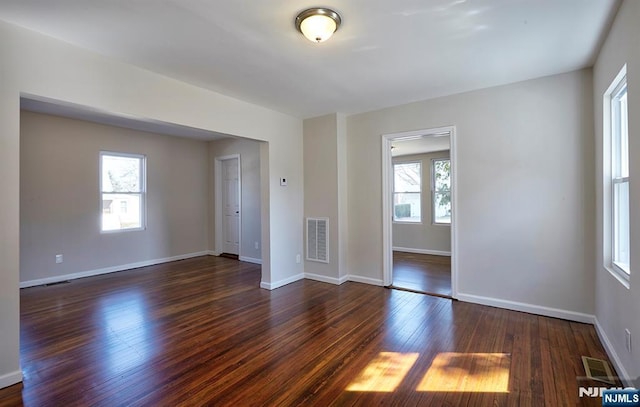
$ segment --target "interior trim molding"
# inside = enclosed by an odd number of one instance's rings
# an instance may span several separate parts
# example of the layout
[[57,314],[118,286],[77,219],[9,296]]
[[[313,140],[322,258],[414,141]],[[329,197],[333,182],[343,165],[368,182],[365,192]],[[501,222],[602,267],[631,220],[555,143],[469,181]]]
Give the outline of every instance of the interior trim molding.
[[619,378],[626,387],[633,387],[636,385],[633,381],[629,374],[622,363],[612,343],[609,339],[601,325],[596,316],[595,321],[595,328],[599,338],[606,352],[610,359],[613,363],[614,367]]
[[425,249],[420,249],[401,247],[395,247],[395,246],[391,249],[394,251],[409,253],[422,254],[451,257],[451,251],[444,251]]
[[247,262],[260,265],[262,264],[262,260],[261,259],[244,256],[239,256],[239,260],[245,262]]
[[0,376],[0,389],[3,388],[11,386],[20,382],[22,382],[23,378],[22,371],[18,370]]
[[511,301],[462,293],[459,292],[457,298],[460,301],[489,306],[539,315],[563,319],[578,322],[590,324],[595,324],[596,319],[594,315],[548,307],[537,305]]
[[208,252],[207,250],[207,254],[211,256],[220,256],[221,253],[213,250],[209,250]]
[[350,281],[367,284],[378,286],[384,286],[384,283],[382,279],[375,279],[367,277],[360,276],[354,275],[348,275],[346,280]]
[[273,290],[292,283],[300,280],[305,278],[304,272],[299,274],[271,283],[268,283],[261,280],[260,287],[261,288],[269,290]]
[[311,280],[323,282],[336,285],[340,285],[347,281],[348,281],[348,276],[344,276],[340,278],[330,277],[312,273],[305,273],[305,279],[309,279]]
[[19,287],[21,288],[25,288],[64,281],[87,277],[111,273],[160,264],[197,257],[209,255],[209,250],[187,254],[138,262],[115,266],[79,272],[26,281],[20,282]]

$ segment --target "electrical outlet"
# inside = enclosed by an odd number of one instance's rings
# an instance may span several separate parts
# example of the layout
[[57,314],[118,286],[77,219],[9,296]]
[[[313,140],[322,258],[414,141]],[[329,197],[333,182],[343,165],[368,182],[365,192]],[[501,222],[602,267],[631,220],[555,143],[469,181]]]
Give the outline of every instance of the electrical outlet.
[[63,263],[63,255],[61,254],[57,254],[55,257],[55,263],[58,264]]
[[632,349],[631,348],[631,333],[629,329],[625,329],[625,341],[626,347],[628,352],[631,353]]
[[297,264],[301,263],[301,256],[302,255],[298,254],[296,256],[296,262]]
[[259,249],[259,243],[260,242],[256,241],[255,240],[254,247],[256,250]]

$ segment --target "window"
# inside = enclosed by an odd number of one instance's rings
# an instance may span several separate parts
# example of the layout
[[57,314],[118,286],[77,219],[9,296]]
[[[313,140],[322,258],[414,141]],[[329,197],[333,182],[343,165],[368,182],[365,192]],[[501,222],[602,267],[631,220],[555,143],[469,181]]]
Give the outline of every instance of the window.
[[145,228],[145,157],[141,155],[104,152],[100,152],[100,168],[101,174],[100,178],[102,209],[102,220],[101,231],[106,232],[125,230],[139,230]]
[[[630,183],[629,172],[628,123],[626,65],[614,81],[605,95],[605,124],[608,114],[608,125],[605,129],[605,143],[609,143],[610,151],[609,163],[605,163],[603,167],[605,171],[605,181],[608,181],[608,192],[611,211],[606,217],[610,224],[609,228],[605,222],[606,233],[611,237],[611,253],[606,253],[605,258],[610,259],[609,267],[628,280],[630,273],[630,228],[629,205],[629,187]],[[610,177],[606,178],[607,170],[610,170]],[[607,164],[611,165],[607,169]]]
[[432,206],[433,224],[451,224],[451,199],[450,164],[450,159],[434,159],[432,162]]
[[393,209],[393,220],[397,222],[402,222],[421,223],[421,162],[408,162],[406,163],[393,164],[394,176]]

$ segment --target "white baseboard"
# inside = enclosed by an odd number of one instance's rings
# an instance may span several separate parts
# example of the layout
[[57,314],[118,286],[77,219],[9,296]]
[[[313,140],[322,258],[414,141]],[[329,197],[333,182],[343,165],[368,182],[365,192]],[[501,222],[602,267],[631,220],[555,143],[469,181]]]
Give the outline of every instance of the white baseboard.
[[384,280],[378,279],[373,279],[368,277],[364,277],[355,275],[348,275],[347,277],[347,281],[351,281],[356,282],[373,285],[378,286],[384,286],[383,281]]
[[393,247],[392,250],[394,251],[410,253],[421,254],[433,255],[440,256],[446,256],[451,257],[451,252],[449,251],[444,251],[424,249],[420,249],[400,247]]
[[201,251],[203,252],[198,252],[164,258],[156,259],[133,263],[86,271],[61,275],[49,277],[41,279],[31,280],[20,282],[19,288],[25,288],[64,281],[110,273],[122,271],[137,268],[155,265],[170,262],[208,255],[209,251]]
[[612,343],[609,339],[596,317],[595,324],[596,331],[604,347],[606,352],[613,364],[618,376],[622,382],[626,387],[630,387],[637,386],[639,383],[634,383],[632,379],[626,370],[619,357]]
[[243,256],[239,256],[239,260],[242,261],[260,265],[262,264],[262,260],[260,259]]
[[22,381],[23,378],[22,373],[19,369],[18,371],[11,372],[0,376],[0,389],[3,388],[13,385]]
[[271,290],[273,290],[288,284],[304,279],[305,276],[302,272],[301,274],[295,275],[279,281],[271,283],[263,282],[260,283],[260,287],[264,289]]
[[330,277],[325,276],[311,273],[305,273],[304,276],[307,279],[328,283],[336,285],[340,285],[347,281],[348,277],[344,276],[340,278]]
[[214,256],[220,256],[221,253],[217,252],[218,251],[209,250],[208,252],[207,250],[207,255]]
[[578,322],[591,324],[595,324],[595,316],[588,314],[542,306],[492,298],[461,293],[458,293],[457,299],[461,301],[466,302],[490,306],[517,311],[525,312],[533,314],[552,317]]

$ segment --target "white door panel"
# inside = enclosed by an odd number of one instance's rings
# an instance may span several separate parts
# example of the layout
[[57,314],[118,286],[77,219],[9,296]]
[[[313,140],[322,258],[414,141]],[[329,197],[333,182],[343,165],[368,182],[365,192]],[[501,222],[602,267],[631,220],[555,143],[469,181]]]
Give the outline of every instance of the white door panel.
[[223,252],[231,254],[239,255],[239,241],[240,213],[239,190],[239,182],[238,159],[234,158],[222,161],[222,178],[223,186],[222,190],[223,214]]

